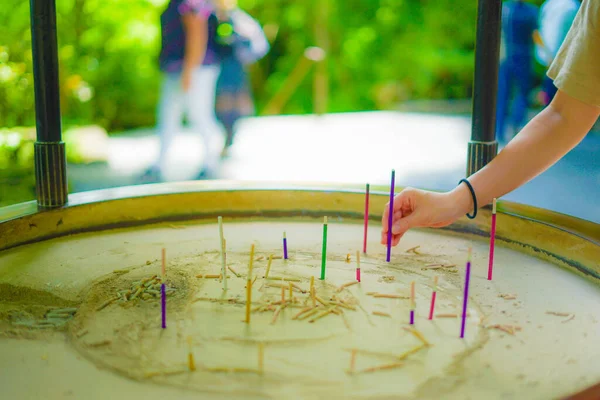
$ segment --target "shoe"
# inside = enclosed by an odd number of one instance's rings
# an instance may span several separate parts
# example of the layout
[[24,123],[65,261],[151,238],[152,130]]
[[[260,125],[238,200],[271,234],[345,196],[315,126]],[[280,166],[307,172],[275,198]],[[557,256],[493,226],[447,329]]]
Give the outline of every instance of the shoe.
[[229,157],[229,149],[230,148],[226,147],[222,150],[220,157],[222,159],[230,158]]
[[160,169],[155,166],[148,168],[139,178],[141,182],[142,183],[157,183],[161,182],[161,176]]
[[209,169],[205,167],[198,173],[198,175],[193,179],[196,180],[210,180],[217,179],[217,174],[215,170]]

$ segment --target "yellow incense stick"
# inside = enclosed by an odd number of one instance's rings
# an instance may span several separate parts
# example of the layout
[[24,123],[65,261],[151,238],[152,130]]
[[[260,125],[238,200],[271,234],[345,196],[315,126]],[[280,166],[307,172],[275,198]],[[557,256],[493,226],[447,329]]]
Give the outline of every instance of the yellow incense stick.
[[258,346],[258,370],[261,372],[259,373],[263,373],[264,369],[264,345],[263,343],[259,343]]
[[251,246],[249,263],[248,276],[248,278],[246,279],[251,280],[252,278],[253,266],[253,262],[255,249],[255,245],[253,243]]
[[246,317],[245,321],[246,323],[250,323],[250,319],[251,301],[252,285],[252,281],[248,279],[247,281],[246,292]]
[[221,264],[222,275],[224,276],[223,281],[223,290],[227,290],[226,268],[225,255],[225,249],[223,229],[223,220],[222,216],[218,216],[219,239],[220,248]]
[[193,353],[192,352],[192,339],[189,335],[187,338],[187,340],[189,349],[188,358],[188,367],[190,371],[194,371],[196,370]]
[[291,282],[289,282],[289,297],[290,303],[292,303],[293,295],[293,286]]
[[265,274],[265,278],[268,278],[273,258],[273,257],[272,253],[269,257],[268,263]]
[[246,288],[247,290],[246,297],[246,318],[245,322],[250,323],[251,300],[252,290],[252,274],[255,246],[253,243],[251,246],[250,254],[249,267],[248,271]]

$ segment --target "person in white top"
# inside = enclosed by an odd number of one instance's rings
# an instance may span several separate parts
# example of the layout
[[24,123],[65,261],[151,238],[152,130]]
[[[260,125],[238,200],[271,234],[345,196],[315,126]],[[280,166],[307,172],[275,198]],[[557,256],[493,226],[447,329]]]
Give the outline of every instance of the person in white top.
[[[539,26],[539,31],[541,42],[536,42],[536,58],[544,66],[549,67],[565,39],[579,9],[581,4],[579,0],[546,0],[540,9]],[[543,81],[542,86],[542,102],[545,106],[550,103],[556,93],[557,89],[554,85],[552,79],[546,76]]]

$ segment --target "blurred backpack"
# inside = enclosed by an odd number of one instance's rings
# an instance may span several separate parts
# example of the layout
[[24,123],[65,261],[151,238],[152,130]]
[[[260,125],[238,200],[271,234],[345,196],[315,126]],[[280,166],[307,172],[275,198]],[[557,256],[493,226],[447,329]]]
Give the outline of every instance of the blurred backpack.
[[243,65],[251,64],[263,58],[268,52],[270,47],[263,30],[259,23],[248,14],[239,9],[235,9],[228,13],[227,19],[221,20],[217,16],[215,12],[211,14],[208,21],[209,37],[208,39],[220,59],[235,56]]

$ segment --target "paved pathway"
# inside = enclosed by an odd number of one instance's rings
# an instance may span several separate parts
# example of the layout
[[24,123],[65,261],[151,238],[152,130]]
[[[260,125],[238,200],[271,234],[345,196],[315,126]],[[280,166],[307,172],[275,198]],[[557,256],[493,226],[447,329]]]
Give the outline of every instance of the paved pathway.
[[[280,116],[247,119],[242,123],[230,158],[223,163],[220,179],[337,182],[388,184],[390,169],[396,169],[397,185],[443,190],[451,189],[465,174],[467,142],[470,136],[470,118],[463,116],[447,116],[390,112],[366,112],[317,116]],[[572,215],[600,223],[600,135],[593,134],[589,136],[557,165],[504,198],[517,202],[529,204]],[[70,180],[77,191],[140,183],[139,176],[157,155],[158,141],[150,129],[113,136],[108,142],[108,163],[89,166],[73,166],[70,170]],[[192,133],[183,132],[177,139],[171,154],[167,179],[172,180],[185,180],[194,177],[200,165],[200,142]]]

